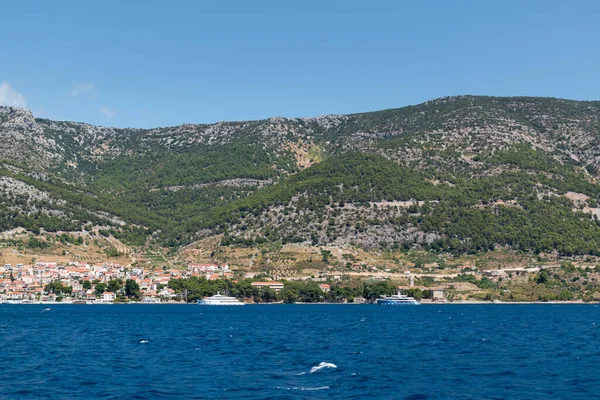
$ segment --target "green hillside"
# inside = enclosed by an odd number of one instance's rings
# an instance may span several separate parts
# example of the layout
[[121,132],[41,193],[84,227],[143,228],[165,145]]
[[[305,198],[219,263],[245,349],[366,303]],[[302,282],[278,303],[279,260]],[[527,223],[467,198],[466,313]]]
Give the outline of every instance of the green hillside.
[[[493,176],[469,177],[459,176],[448,182],[433,184],[436,176],[402,167],[380,156],[354,153],[332,157],[326,161],[254,194],[211,211],[208,217],[196,217],[186,225],[189,232],[202,228],[214,229],[214,233],[227,231],[230,242],[249,245],[266,240],[311,241],[315,244],[333,243],[341,236],[363,231],[367,225],[378,239],[375,244],[382,247],[391,247],[422,245],[434,250],[462,253],[489,250],[502,246],[538,252],[556,250],[564,254],[597,254],[600,241],[600,223],[592,214],[574,210],[572,202],[563,196],[570,191],[588,195],[592,204],[599,198],[599,187],[587,181],[583,175],[557,163],[550,157],[520,145],[513,150],[501,152],[489,160],[491,164],[521,166],[520,170],[509,170]],[[400,241],[401,235],[386,235],[381,227],[389,227],[399,233],[415,228],[426,234],[435,234],[435,239],[427,242],[408,236]],[[378,207],[374,202],[413,202],[403,207]],[[266,216],[269,212],[279,214],[275,221]]]
[[141,130],[97,127],[85,124],[36,119],[26,110],[0,106],[1,162],[0,175],[0,231],[22,227],[34,233],[45,231],[91,231],[113,236],[135,246],[153,243],[177,248],[198,239],[223,234],[222,244],[242,246],[291,242],[374,248],[420,248],[457,253],[471,253],[504,247],[535,252],[557,251],[562,254],[598,254],[600,242],[598,173],[600,164],[600,103],[543,98],[459,96],[435,100],[414,106],[368,113],[307,118],[281,118]]

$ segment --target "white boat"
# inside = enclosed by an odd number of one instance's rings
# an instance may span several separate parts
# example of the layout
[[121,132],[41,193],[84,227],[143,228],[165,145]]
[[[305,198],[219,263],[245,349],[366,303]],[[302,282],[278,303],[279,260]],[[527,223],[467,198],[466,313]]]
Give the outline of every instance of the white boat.
[[217,295],[215,295],[210,297],[206,297],[203,299],[197,301],[199,305],[205,305],[226,306],[239,306],[245,304],[241,302],[234,297],[232,297],[221,295],[218,291]]
[[377,305],[420,305],[420,303],[415,299],[406,295],[402,295],[399,291],[398,294],[382,298],[377,300]]

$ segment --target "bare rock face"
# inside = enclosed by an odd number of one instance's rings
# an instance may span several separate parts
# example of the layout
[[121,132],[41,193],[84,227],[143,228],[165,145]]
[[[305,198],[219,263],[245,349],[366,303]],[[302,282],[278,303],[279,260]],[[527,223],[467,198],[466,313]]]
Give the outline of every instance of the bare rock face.
[[48,193],[42,191],[31,185],[16,179],[9,177],[0,177],[0,191],[11,196],[27,196],[28,200],[37,201],[50,201],[51,199]]
[[29,110],[12,107],[0,107],[0,157],[11,160],[26,161],[32,159],[34,154],[43,159],[51,156],[45,148],[54,144],[43,139],[43,128],[38,124]]
[[33,162],[39,170],[63,167],[75,168],[79,160],[98,162],[120,155],[135,155],[158,151],[172,151],[201,146],[224,146],[236,140],[249,141],[279,157],[284,156],[291,145],[302,142],[318,144],[327,154],[351,150],[375,152],[402,164],[417,168],[435,167],[451,171],[476,169],[479,165],[471,160],[476,153],[505,149],[517,143],[524,143],[553,155],[563,162],[579,161],[595,174],[600,168],[600,103],[525,97],[503,98],[468,96],[453,96],[434,100],[415,106],[368,113],[344,115],[331,115],[309,118],[273,118],[257,121],[221,122],[213,124],[185,124],[180,126],[149,129],[122,129],[71,122],[60,122],[34,118],[30,111],[12,107],[0,107],[0,157],[9,160]]
[[14,107],[0,107],[0,121],[2,121],[2,127],[6,129],[23,130],[40,130],[37,126],[36,122],[30,110]]

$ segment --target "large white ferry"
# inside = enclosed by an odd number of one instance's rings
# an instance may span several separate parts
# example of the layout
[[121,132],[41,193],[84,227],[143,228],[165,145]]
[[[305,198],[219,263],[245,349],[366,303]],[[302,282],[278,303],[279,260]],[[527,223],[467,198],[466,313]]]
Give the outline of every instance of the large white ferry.
[[219,291],[216,295],[210,297],[206,297],[197,301],[199,305],[205,305],[226,306],[239,306],[245,304],[241,302],[234,297],[232,297],[221,295]]
[[402,295],[399,291],[398,294],[382,298],[377,300],[377,305],[420,305],[420,303],[415,299],[406,295]]

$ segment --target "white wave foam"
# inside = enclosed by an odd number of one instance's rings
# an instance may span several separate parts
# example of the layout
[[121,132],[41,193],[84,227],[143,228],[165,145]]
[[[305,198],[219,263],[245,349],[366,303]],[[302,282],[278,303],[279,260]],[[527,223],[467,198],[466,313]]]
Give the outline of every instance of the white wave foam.
[[324,368],[336,368],[338,367],[334,364],[332,363],[322,362],[316,366],[312,367],[310,371],[311,374],[316,372]]
[[309,391],[315,391],[328,389],[330,388],[329,386],[315,387],[293,387],[277,386],[276,389],[292,390]]

